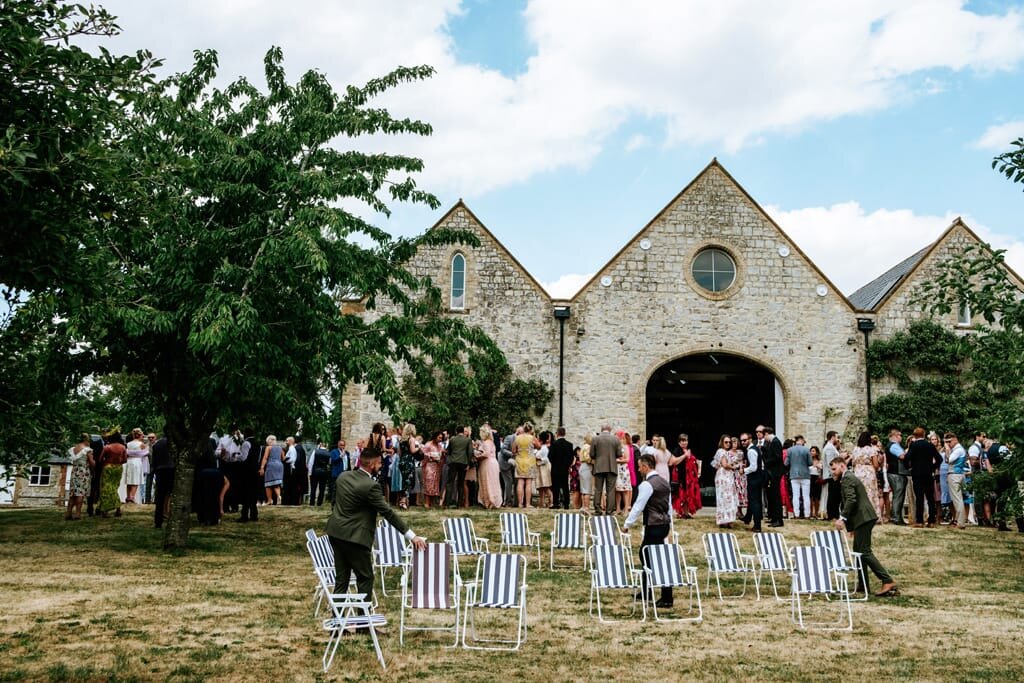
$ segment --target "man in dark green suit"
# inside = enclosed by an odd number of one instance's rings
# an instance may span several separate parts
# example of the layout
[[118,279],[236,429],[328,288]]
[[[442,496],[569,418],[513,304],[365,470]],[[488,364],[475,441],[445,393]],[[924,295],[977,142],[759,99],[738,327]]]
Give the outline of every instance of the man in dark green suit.
[[359,593],[364,593],[369,597],[373,590],[374,580],[371,552],[378,514],[382,516],[419,549],[426,549],[426,540],[416,535],[385,501],[380,485],[373,477],[380,470],[382,463],[380,450],[364,448],[360,455],[358,468],[341,474],[336,481],[336,493],[326,531],[333,549],[336,569],[336,581],[334,592],[339,593],[347,592],[351,573],[355,573]]
[[465,484],[468,465],[474,458],[472,442],[470,435],[470,428],[460,425],[454,432],[449,440],[447,458],[448,476],[446,502],[449,508],[462,507],[469,507],[465,499]]
[[873,554],[871,544],[872,531],[877,521],[877,515],[863,484],[852,471],[848,471],[845,461],[841,458],[833,459],[830,465],[832,476],[840,482],[841,495],[840,518],[834,521],[837,529],[850,531],[854,533],[853,552],[860,553],[863,565],[871,570],[883,584],[875,596],[890,596],[898,593],[896,584],[891,576]]

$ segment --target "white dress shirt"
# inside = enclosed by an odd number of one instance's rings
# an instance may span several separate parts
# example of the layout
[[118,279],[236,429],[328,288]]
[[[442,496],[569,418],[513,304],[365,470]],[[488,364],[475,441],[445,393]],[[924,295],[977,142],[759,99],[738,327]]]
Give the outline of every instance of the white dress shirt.
[[657,475],[656,471],[651,470],[642,482],[638,486],[637,497],[633,504],[629,514],[624,523],[624,529],[628,529],[641,515],[653,493],[653,488],[648,480],[652,477]]

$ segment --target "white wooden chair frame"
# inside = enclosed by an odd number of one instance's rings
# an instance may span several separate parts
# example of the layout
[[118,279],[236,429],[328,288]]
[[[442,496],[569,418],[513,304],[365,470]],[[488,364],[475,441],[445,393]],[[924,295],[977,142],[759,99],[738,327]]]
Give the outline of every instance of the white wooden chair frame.
[[329,670],[337,650],[345,631],[351,629],[368,629],[377,657],[383,670],[386,666],[375,627],[384,626],[387,622],[383,615],[375,613],[373,603],[366,600],[365,594],[353,593],[337,594],[326,592],[326,601],[333,615],[323,621],[322,628],[330,634],[322,660],[324,673]]
[[386,519],[380,519],[375,532],[374,546],[372,550],[375,568],[379,571],[381,582],[382,593],[386,598],[385,570],[394,567],[404,569],[410,559],[411,547],[403,536]]
[[[696,566],[687,565],[684,552],[681,546],[675,542],[643,546],[642,553],[646,561],[643,570],[647,578],[647,590],[642,592],[643,601],[650,599],[655,621],[669,621],[700,623],[702,619],[702,606]],[[689,606],[687,614],[693,614],[696,600],[696,616],[664,618],[659,615],[657,602],[653,597],[653,590],[666,587],[677,588],[687,587],[689,591]]]
[[[587,526],[583,515],[579,513],[556,513],[553,525],[553,529],[550,533],[550,552],[549,567],[553,572],[556,568],[555,561],[555,550],[582,550],[582,556],[583,570],[587,569],[588,562],[587,543]],[[575,538],[571,537],[571,526],[576,528]],[[570,565],[557,565],[566,568],[575,568]]]
[[[740,553],[736,535],[732,533],[717,532],[715,533],[705,533],[702,538],[708,569],[706,585],[706,592],[710,594],[710,579],[714,574],[719,599],[744,597],[746,591],[748,574],[753,576],[755,589],[758,601],[760,599],[759,580],[758,572],[753,555]],[[720,580],[720,574],[743,574],[743,589],[738,595],[723,596]]]
[[513,548],[535,548],[539,570],[541,566],[541,556],[540,533],[530,531],[527,517],[525,513],[517,512],[504,512],[499,514],[499,518],[501,534],[501,542],[499,546],[499,552],[511,553]]
[[753,539],[759,566],[759,572],[762,577],[765,573],[769,575],[776,600],[782,602],[792,599],[792,594],[788,597],[780,597],[774,573],[780,573],[791,579],[793,570],[791,553],[783,535],[775,532],[754,534]]
[[[833,566],[832,551],[824,546],[801,546],[792,548],[793,556],[791,620],[801,629],[813,627],[823,630],[832,630],[853,631],[853,626],[851,596],[849,590],[847,573],[836,570]],[[830,622],[807,622],[804,618],[804,598],[808,600],[815,595],[823,595],[828,602],[834,597],[839,600],[837,620]]]
[[846,532],[836,529],[813,531],[810,536],[811,545],[826,547],[831,551],[834,563],[833,568],[836,572],[858,574],[863,591],[854,593],[859,597],[850,596],[852,601],[868,601],[868,586],[865,571],[860,553],[853,552],[849,545]]
[[[474,581],[466,584],[466,598],[463,616],[462,645],[466,649],[501,651],[517,651],[526,638],[527,630],[526,596],[527,590],[526,576],[528,563],[524,555],[517,554],[496,554],[486,553],[478,557]],[[511,639],[483,638],[478,635],[475,620],[476,609],[509,609],[517,612],[515,637]],[[493,643],[498,645],[487,646],[478,643]]]
[[[458,556],[453,552],[450,543],[429,543],[426,551],[413,550],[401,580],[400,624],[399,629],[400,646],[404,646],[404,632],[409,631],[429,631],[450,632],[454,635],[453,643],[444,647],[450,649],[457,647],[459,643],[460,600],[462,585],[458,567]],[[451,626],[408,626],[406,612],[413,610],[452,611],[454,619]],[[425,575],[417,573],[421,569],[420,562],[429,561],[431,552],[435,562],[442,553],[447,553],[448,565],[447,577],[443,572],[432,572],[428,569],[424,569]],[[431,575],[438,583],[432,586],[427,584]],[[425,581],[417,587],[416,582],[421,578]],[[444,582],[449,586],[446,590],[443,586]]]
[[[307,540],[307,549],[312,559],[314,571],[318,579],[318,585],[314,593],[315,609],[313,616],[317,616],[326,599],[326,595],[333,592],[336,582],[336,575],[333,548],[327,535],[316,536],[314,531],[312,541]],[[358,591],[355,573],[350,575],[349,586],[349,593]],[[380,605],[374,589],[371,595],[371,602],[374,608]],[[309,540],[312,530],[308,530],[305,535]]]
[[[607,619],[603,617],[601,590],[623,589],[633,591],[630,616],[635,615],[637,602],[641,592],[641,572],[633,567],[631,554],[628,548],[622,545],[606,545],[594,543],[589,547],[591,574],[591,584],[589,600],[589,614],[593,617],[595,601],[596,601],[598,619],[602,623],[615,623],[620,620]],[[641,598],[642,620],[646,620],[646,603]]]

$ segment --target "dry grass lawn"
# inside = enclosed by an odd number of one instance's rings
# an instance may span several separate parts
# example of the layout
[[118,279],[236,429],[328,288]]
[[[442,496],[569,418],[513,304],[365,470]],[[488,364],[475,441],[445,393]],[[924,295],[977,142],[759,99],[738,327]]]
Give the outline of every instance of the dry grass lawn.
[[[666,680],[1024,680],[1024,535],[981,529],[963,531],[878,527],[875,533],[875,552],[900,583],[902,596],[854,604],[854,634],[802,632],[791,625],[788,604],[751,596],[723,603],[706,595],[704,624],[658,624],[630,619],[614,625],[599,624],[587,614],[588,578],[580,569],[551,572],[531,566],[528,578],[529,639],[521,652],[504,654],[444,650],[439,640],[419,633],[399,649],[397,599],[392,591],[382,602],[391,623],[382,639],[389,669],[381,673],[367,637],[347,637],[329,674],[322,674],[319,665],[325,638],[312,611],[313,578],[302,532],[311,526],[322,532],[328,511],[305,508],[263,508],[259,524],[224,523],[219,527],[193,530],[194,550],[180,559],[159,552],[159,532],[151,528],[151,506],[137,506],[123,518],[65,523],[59,510],[7,510],[0,512],[0,592],[3,596],[3,617],[0,621],[0,681],[239,681],[382,680],[505,681],[632,680],[663,675]],[[714,529],[713,517],[700,517],[678,525],[689,561],[706,577],[699,535]],[[408,513],[414,529],[434,540],[441,540],[441,511]],[[498,515],[479,510],[471,513],[479,534],[498,542]],[[789,544],[806,544],[809,532],[825,523],[792,522],[783,527]],[[530,523],[546,544],[553,513],[534,510]],[[752,551],[749,532],[738,532],[742,549]]]

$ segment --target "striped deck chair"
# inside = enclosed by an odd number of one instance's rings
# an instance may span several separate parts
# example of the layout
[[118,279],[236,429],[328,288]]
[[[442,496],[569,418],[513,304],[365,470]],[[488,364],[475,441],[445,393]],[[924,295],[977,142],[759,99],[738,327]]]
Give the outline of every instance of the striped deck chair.
[[524,513],[500,513],[499,517],[501,534],[501,543],[498,551],[511,552],[515,547],[536,548],[538,566],[539,570],[541,565],[540,532],[530,532],[527,517]]
[[468,516],[459,518],[443,518],[443,529],[446,543],[451,544],[455,556],[476,556],[488,551],[489,541],[485,538],[480,538],[476,536],[472,521]]
[[[853,552],[849,546],[846,533],[836,529],[817,531],[810,533],[811,546],[821,546],[827,548],[831,553],[833,563],[832,567],[836,572],[851,573],[857,575],[859,586],[855,592],[860,596],[855,598],[851,594],[851,599],[857,601],[868,601],[868,591],[866,577],[860,553]],[[859,595],[861,588],[864,595]]]
[[[386,625],[386,618],[381,614],[375,613],[373,604],[366,600],[365,594],[351,593],[337,594],[327,593],[327,603],[333,616],[324,620],[322,628],[330,634],[322,660],[324,673],[329,670],[345,630],[358,629],[367,629],[371,637],[378,660],[382,668],[387,669],[375,628]],[[349,666],[360,668],[358,664],[349,659]]]
[[587,564],[587,540],[586,527],[583,523],[583,515],[576,513],[556,513],[554,521],[554,527],[550,535],[550,570],[555,570],[554,555],[556,549],[565,550],[581,550],[583,557],[583,569],[586,570]]
[[[314,541],[307,541],[307,548],[311,557],[315,574],[318,581],[318,586],[314,593],[315,607],[314,616],[318,615],[327,595],[333,592],[336,584],[336,575],[333,548],[327,535],[316,536],[314,532]],[[353,572],[350,576],[349,585],[349,592],[357,592],[356,578]],[[379,606],[375,590],[371,593],[371,601],[374,607]],[[310,536],[308,530],[306,534],[308,540]]]
[[[526,636],[527,629],[526,612],[526,571],[528,563],[524,556],[517,554],[487,554],[480,555],[477,561],[475,580],[467,586],[467,595],[464,609],[462,639],[463,648],[469,649],[514,651],[519,649]],[[515,638],[482,638],[477,634],[476,613],[478,609],[508,609],[517,611]],[[495,643],[490,646],[477,643]]]
[[727,597],[741,597],[745,594],[748,575],[753,575],[755,588],[758,601],[760,597],[758,572],[752,555],[740,554],[736,534],[719,532],[703,534],[703,543],[708,569],[706,592],[710,593],[710,579],[713,573],[716,580],[719,600],[724,600],[720,580],[721,574],[743,574],[743,588],[740,594]]
[[687,614],[692,615],[696,612],[695,616],[671,618],[663,618],[659,615],[656,601],[651,599],[655,621],[685,621],[697,623],[702,622],[702,608],[696,567],[687,565],[682,547],[674,543],[664,543],[644,546],[642,551],[646,581],[648,588],[642,592],[642,599],[646,601],[650,595],[653,599],[653,589],[666,587],[677,588],[687,587],[689,591],[689,608]]
[[373,549],[373,559],[375,567],[379,570],[381,580],[382,594],[387,597],[385,582],[385,569],[393,567],[404,567],[408,560],[410,549],[404,537],[386,519],[381,519],[375,531],[375,541]]
[[[801,630],[811,626],[827,630],[842,630],[851,631],[853,626],[851,597],[849,592],[847,574],[834,568],[831,553],[828,547],[820,546],[802,546],[793,548],[793,559],[791,617]],[[839,611],[837,619],[830,623],[805,623],[803,597],[809,598],[817,594],[827,598],[839,597]]]
[[[426,550],[414,550],[402,578],[400,616],[400,645],[404,646],[404,631],[435,631],[452,632],[454,642],[446,648],[457,647],[459,640],[459,620],[461,581],[458,570],[458,561],[451,545],[447,543],[429,543]],[[450,625],[431,625],[407,626],[407,613],[415,610],[452,612],[453,620]]]
[[[593,617],[595,600],[599,622],[610,623],[617,621],[603,618],[601,592],[613,589],[628,590],[633,593],[632,606],[630,617],[634,614],[641,587],[640,572],[633,567],[631,556],[627,548],[621,545],[593,544],[589,547],[591,573],[590,608],[589,613]],[[641,606],[644,611],[642,619],[646,619],[646,604],[641,600]]]
[[761,576],[766,572],[770,575],[774,594],[777,601],[785,601],[786,599],[779,596],[775,575],[776,571],[788,577],[792,575],[792,568],[791,555],[783,534],[771,532],[754,534],[753,538]]
[[617,517],[609,515],[596,515],[589,518],[589,524],[588,535],[591,545],[621,545],[631,550],[631,538],[629,533],[621,531]]

